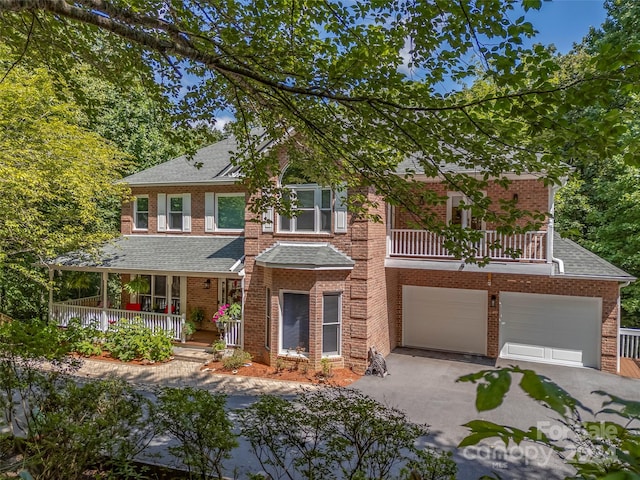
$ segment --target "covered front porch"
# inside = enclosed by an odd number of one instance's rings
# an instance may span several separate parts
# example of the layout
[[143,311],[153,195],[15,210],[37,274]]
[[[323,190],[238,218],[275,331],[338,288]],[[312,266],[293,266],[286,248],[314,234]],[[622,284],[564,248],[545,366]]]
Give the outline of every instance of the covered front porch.
[[[199,331],[216,333],[217,329],[211,318],[220,305],[227,303],[244,303],[243,240],[236,237],[221,237],[215,238],[130,236],[123,237],[112,244],[104,246],[95,258],[82,254],[71,254],[57,259],[48,265],[52,287],[49,298],[49,318],[61,327],[66,327],[72,319],[78,319],[82,325],[105,331],[113,324],[121,319],[141,319],[148,328],[167,331],[175,341],[186,342],[192,322]],[[228,346],[243,346],[243,326],[242,315],[239,320],[226,324],[225,339]],[[167,250],[171,251],[166,258],[161,255]]]

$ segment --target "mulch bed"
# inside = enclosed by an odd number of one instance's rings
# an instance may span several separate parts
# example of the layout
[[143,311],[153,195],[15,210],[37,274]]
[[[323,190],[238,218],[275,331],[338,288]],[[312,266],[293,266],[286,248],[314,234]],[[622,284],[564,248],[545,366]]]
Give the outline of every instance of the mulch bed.
[[345,387],[350,385],[362,376],[349,369],[343,368],[334,368],[330,377],[326,378],[322,376],[321,372],[305,371],[299,366],[296,368],[285,367],[279,371],[274,367],[258,362],[253,361],[240,368],[235,372],[224,368],[222,362],[218,361],[212,361],[204,365],[201,369],[203,371],[208,371],[214,374],[234,375],[246,377],[251,377],[272,380],[280,380],[297,382],[301,383],[320,384]]

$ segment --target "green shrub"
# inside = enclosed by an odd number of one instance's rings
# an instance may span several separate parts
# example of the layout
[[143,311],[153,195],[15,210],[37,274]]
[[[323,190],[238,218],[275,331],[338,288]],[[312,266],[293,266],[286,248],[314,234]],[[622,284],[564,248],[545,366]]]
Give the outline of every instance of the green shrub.
[[169,447],[169,451],[184,462],[190,473],[195,472],[195,478],[210,479],[213,471],[217,478],[222,478],[223,460],[230,457],[230,451],[238,445],[237,437],[233,432],[233,425],[225,412],[226,395],[188,387],[183,389],[173,388],[164,388],[159,392],[157,410],[155,414],[163,431],[167,433],[177,441],[177,445]]
[[[386,406],[356,390],[337,388],[306,390],[293,401],[275,396],[265,395],[252,405],[238,412],[242,435],[248,439],[253,453],[270,478],[301,478],[314,479],[329,478],[374,479],[395,478],[403,480],[415,479],[450,480],[455,478],[456,466],[449,454],[419,446],[428,433],[427,426],[411,422],[403,412]],[[399,470],[399,476],[392,473]]]
[[95,325],[95,323],[88,326],[82,326],[80,319],[76,318],[72,318],[68,323],[67,327],[63,331],[63,335],[68,345],[69,350],[77,353],[83,356],[101,355],[102,351],[103,334]]
[[237,369],[241,367],[246,363],[251,361],[252,357],[250,353],[247,352],[240,348],[236,348],[233,352],[231,356],[225,357],[222,360],[223,367],[226,369],[231,370]]
[[169,359],[173,352],[172,340],[170,335],[161,329],[154,332],[151,328],[147,327],[139,317],[132,320],[122,319],[111,326],[107,332],[104,347],[113,357],[126,362],[135,359],[141,359],[153,361],[161,361]]

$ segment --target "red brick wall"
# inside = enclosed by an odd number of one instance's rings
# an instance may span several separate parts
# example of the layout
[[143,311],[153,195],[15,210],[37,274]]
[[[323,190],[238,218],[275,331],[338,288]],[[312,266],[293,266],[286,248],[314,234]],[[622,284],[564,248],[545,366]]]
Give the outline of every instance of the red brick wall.
[[602,297],[602,326],[601,369],[615,374],[617,366],[617,308],[618,286],[617,282],[573,279],[524,275],[494,274],[479,272],[459,272],[407,269],[387,269],[387,281],[394,286],[397,300],[393,305],[391,324],[396,328],[396,334],[393,347],[401,344],[402,324],[402,285],[409,285],[465,289],[486,290],[489,299],[493,295],[497,295],[496,307],[491,307],[489,300],[488,316],[488,356],[496,358],[499,353],[499,292],[514,292],[592,297]]
[[[209,192],[220,193],[238,193],[244,191],[244,187],[240,184],[234,185],[196,186],[153,187],[132,187],[132,195],[148,195],[149,201],[149,227],[147,231],[133,231],[133,202],[125,203],[122,208],[121,221],[121,232],[126,235],[134,233],[139,234],[202,235],[224,235],[237,236],[238,232],[205,232],[205,193]],[[162,232],[157,232],[157,196],[160,192],[169,195],[191,193],[191,232],[168,231]]]
[[[512,200],[514,194],[518,194],[518,200],[517,204],[518,208],[530,211],[546,213],[548,210],[548,188],[539,180],[528,179],[524,180],[515,180],[505,189],[494,182],[489,184],[485,190],[486,196],[492,199],[492,209],[499,212],[499,200]],[[412,215],[404,210],[396,208],[393,228],[401,229],[406,228],[414,228],[415,221]],[[452,186],[442,183],[438,183],[424,182],[424,188],[437,192],[438,196],[446,197],[448,192],[454,191]],[[443,221],[446,221],[447,209],[446,203],[429,208]],[[517,222],[520,225],[526,225],[526,219],[522,219]],[[485,228],[492,229],[496,226],[492,224],[487,224]],[[546,225],[543,226],[542,230],[546,229]]]

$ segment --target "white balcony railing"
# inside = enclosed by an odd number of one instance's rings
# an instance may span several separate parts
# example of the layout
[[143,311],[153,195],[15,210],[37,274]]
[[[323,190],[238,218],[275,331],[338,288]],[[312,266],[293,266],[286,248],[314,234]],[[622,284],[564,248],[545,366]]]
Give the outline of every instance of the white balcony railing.
[[[477,253],[477,257],[487,257],[494,260],[509,260],[546,261],[546,231],[535,231],[511,235],[504,235],[494,231],[482,231],[483,238],[473,245]],[[455,258],[444,246],[445,238],[438,234],[428,231],[404,229],[391,229],[389,256],[428,258]],[[515,251],[520,253],[515,259],[511,253]],[[492,247],[497,243],[501,246],[498,248]]]
[[620,357],[636,359],[640,358],[640,329],[620,328],[619,333]]
[[181,315],[171,315],[162,313],[158,313],[113,309],[105,309],[97,307],[85,306],[68,302],[52,303],[50,310],[50,317],[58,326],[66,327],[71,319],[78,318],[83,326],[87,327],[91,326],[105,332],[109,325],[116,322],[121,319],[129,319],[140,318],[144,323],[148,327],[155,331],[162,330],[169,332],[174,340],[183,341],[182,334],[185,318]]
[[236,321],[229,321],[226,323],[225,338],[226,346],[241,347],[241,320]]

